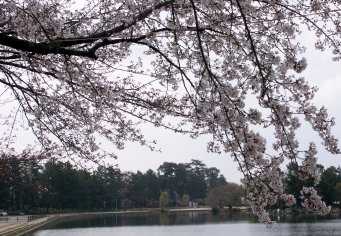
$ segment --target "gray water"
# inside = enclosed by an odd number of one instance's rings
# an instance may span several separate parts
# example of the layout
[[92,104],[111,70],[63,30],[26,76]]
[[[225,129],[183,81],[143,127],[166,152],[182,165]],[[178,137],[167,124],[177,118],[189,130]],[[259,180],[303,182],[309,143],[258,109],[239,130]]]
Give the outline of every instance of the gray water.
[[295,221],[307,221],[296,223],[278,223],[268,226],[257,223],[250,216],[235,215],[214,216],[208,213],[175,213],[163,215],[157,214],[110,215],[80,217],[63,220],[31,234],[33,236],[107,236],[111,235],[120,236],[215,236],[292,236],[332,236],[341,235],[341,219],[318,219],[314,218],[306,219],[295,219]]

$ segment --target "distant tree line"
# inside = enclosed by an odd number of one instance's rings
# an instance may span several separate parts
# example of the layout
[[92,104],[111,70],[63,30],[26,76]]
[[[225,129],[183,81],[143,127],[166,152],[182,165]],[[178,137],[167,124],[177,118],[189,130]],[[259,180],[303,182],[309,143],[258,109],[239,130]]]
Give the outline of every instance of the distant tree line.
[[0,208],[12,212],[21,211],[34,213],[81,210],[101,210],[149,207],[159,207],[160,193],[167,193],[167,206],[187,206],[190,200],[204,205],[210,190],[226,184],[225,178],[218,169],[213,167],[209,168],[199,160],[193,160],[188,163],[178,163],[166,162],[159,166],[158,171],[149,170],[144,173],[140,172],[123,172],[118,168],[111,166],[107,167],[101,166],[92,171],[77,167],[69,162],[64,162],[52,160],[42,163],[34,159],[3,155],[0,159]]
[[[228,206],[238,206],[243,205],[244,190],[242,186],[234,183],[229,183],[216,167],[208,167],[202,162],[198,160],[192,160],[188,163],[181,163],[165,162],[155,171],[150,169],[144,173],[139,171],[135,172],[122,172],[119,168],[112,166],[100,166],[91,171],[83,168],[79,168],[71,163],[52,160],[45,162],[32,158],[21,158],[9,155],[0,155],[0,208],[12,212],[41,213],[48,212],[71,211],[106,210],[151,207],[159,207],[163,209],[169,207],[189,206],[190,201],[200,205],[208,205],[216,209]],[[298,200],[303,186],[314,186],[328,205],[341,206],[341,168],[330,167],[325,169],[322,165],[318,165],[319,182],[308,179],[302,180],[299,176],[298,167],[291,163],[283,173],[283,181],[287,192],[293,194]],[[294,207],[300,207],[299,200]]]

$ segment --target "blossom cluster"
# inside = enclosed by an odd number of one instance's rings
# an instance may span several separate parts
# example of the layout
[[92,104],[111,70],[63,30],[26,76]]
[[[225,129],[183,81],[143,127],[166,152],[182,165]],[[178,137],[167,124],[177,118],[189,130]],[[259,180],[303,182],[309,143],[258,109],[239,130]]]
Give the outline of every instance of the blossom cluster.
[[303,207],[309,211],[313,211],[318,213],[322,215],[326,215],[330,212],[331,208],[331,207],[326,205],[325,202],[323,202],[321,198],[318,194],[316,190],[312,187],[303,187],[303,188],[300,193],[301,193],[301,198],[303,199],[302,206]]

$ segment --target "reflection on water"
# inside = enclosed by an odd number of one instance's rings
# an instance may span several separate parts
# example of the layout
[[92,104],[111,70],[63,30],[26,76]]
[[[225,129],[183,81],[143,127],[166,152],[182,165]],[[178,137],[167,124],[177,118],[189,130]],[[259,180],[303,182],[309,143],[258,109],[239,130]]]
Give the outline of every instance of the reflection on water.
[[111,235],[120,236],[202,236],[206,235],[219,236],[233,235],[242,236],[323,236],[332,236],[341,235],[341,219],[313,221],[309,223],[305,222],[299,223],[281,223],[275,224],[270,227],[261,224],[257,224],[253,218],[246,214],[235,214],[213,215],[206,212],[189,212],[163,214],[155,213],[141,214],[120,214],[90,215],[66,219],[56,222],[41,230],[32,234],[34,236],[55,236],[59,235],[72,236],[88,236],[92,235],[99,236],[107,236]]
[[53,226],[55,228],[73,228],[77,227],[81,228],[86,227],[105,227],[109,226],[144,225],[172,225],[195,224],[216,223],[229,221],[233,221],[250,220],[250,215],[246,214],[233,214],[213,215],[207,212],[197,212],[193,211],[191,212],[182,212],[174,213],[176,212],[164,213],[152,213],[120,214],[92,215],[84,216],[76,218],[72,218],[68,220],[62,221],[58,223]]

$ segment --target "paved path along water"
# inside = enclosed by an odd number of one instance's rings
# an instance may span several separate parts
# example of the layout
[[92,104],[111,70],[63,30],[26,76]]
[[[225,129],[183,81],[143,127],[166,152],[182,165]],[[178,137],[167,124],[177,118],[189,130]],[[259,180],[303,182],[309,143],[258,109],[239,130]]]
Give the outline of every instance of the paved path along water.
[[10,236],[14,235],[18,236],[22,234],[38,228],[54,219],[57,216],[51,215],[49,216],[15,216],[1,217],[0,220],[0,236]]
[[0,236],[19,236],[25,233],[27,233],[36,229],[56,219],[60,219],[60,218],[73,216],[90,215],[95,215],[102,214],[100,215],[111,214],[144,213],[148,213],[148,210],[132,210],[130,211],[122,211],[100,212],[89,212],[77,213],[59,214],[43,216],[33,216],[29,215],[19,216],[12,216],[0,217]]

